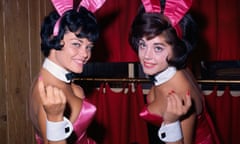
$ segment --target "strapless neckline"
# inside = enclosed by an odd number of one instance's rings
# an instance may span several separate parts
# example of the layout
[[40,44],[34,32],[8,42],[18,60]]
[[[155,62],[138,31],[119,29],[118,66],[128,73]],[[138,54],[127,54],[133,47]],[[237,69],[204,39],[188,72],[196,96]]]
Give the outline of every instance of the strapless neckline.
[[161,116],[154,114],[150,113],[146,105],[145,105],[139,114],[140,117],[146,121],[156,126],[161,126],[162,121],[163,123],[163,118]]

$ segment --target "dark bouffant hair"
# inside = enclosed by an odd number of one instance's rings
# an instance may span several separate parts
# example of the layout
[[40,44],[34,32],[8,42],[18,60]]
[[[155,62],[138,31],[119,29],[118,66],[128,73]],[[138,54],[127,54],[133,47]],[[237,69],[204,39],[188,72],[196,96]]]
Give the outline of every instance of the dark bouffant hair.
[[56,22],[59,18],[59,14],[55,11],[51,12],[48,16],[46,16],[42,24],[41,29],[41,34],[40,32],[41,38],[41,49],[45,57],[49,56],[50,50],[53,49],[60,50],[64,46],[60,44],[60,43],[63,38],[65,33],[68,31],[75,33],[77,37],[82,38],[86,38],[90,41],[94,43],[96,42],[99,36],[99,29],[95,16],[89,11],[85,8],[84,7],[80,7],[79,11],[76,11],[75,9],[65,12],[61,19],[59,29],[58,35],[57,36],[53,36],[53,32],[54,26]]
[[174,29],[169,21],[163,14],[159,13],[146,13],[143,6],[141,6],[139,11],[132,24],[129,36],[129,42],[133,49],[137,52],[138,50],[138,45],[139,41],[142,37],[146,37],[147,39],[151,39],[155,37],[155,36],[162,35],[166,38],[167,43],[171,45],[173,48],[173,58],[167,60],[168,64],[174,66],[178,69],[182,69],[185,68],[187,62],[186,62],[189,54],[193,49],[195,46],[197,39],[198,34],[197,31],[197,26],[196,24],[190,15],[191,14],[186,14],[181,20],[179,24],[180,27],[182,31],[182,38],[178,37],[175,29]]

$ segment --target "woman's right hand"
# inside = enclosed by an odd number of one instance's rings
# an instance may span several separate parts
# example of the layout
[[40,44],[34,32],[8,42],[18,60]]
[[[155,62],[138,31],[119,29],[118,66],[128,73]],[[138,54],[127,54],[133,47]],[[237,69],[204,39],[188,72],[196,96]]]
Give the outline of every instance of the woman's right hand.
[[66,102],[66,97],[62,90],[58,88],[51,85],[49,85],[45,86],[43,82],[42,78],[40,75],[38,82],[38,87],[40,95],[40,96],[42,103],[44,109],[48,120],[51,121],[62,121],[63,119],[63,113],[65,108]]
[[173,91],[171,91],[168,96],[167,99],[167,104],[166,109],[163,114],[164,124],[165,122],[165,124],[174,122],[178,120],[181,116],[186,114],[191,106],[192,102],[191,101],[191,97],[188,91],[184,97],[183,98],[183,99]]

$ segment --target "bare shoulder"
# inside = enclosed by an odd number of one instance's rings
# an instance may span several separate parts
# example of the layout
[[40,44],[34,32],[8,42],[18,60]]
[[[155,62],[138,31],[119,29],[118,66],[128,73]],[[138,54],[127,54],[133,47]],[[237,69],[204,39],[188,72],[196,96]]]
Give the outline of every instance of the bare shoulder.
[[175,86],[178,92],[181,96],[184,96],[188,90],[193,101],[193,104],[195,108],[197,114],[201,113],[202,109],[202,98],[203,96],[200,88],[196,80],[192,74],[189,70],[181,70],[183,71],[179,71],[179,74],[176,79]]

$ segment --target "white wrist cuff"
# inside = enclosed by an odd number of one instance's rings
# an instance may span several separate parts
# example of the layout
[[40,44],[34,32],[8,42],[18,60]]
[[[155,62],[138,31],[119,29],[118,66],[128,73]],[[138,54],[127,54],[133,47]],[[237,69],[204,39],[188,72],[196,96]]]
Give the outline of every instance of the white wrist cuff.
[[181,122],[177,121],[169,124],[162,124],[158,132],[158,135],[161,140],[165,142],[175,142],[181,139],[182,139],[183,135],[182,137],[182,132],[180,123]]
[[64,117],[64,120],[59,122],[54,122],[46,120],[46,131],[47,139],[50,141],[60,141],[65,139],[69,137],[71,134],[73,130],[73,128],[72,124],[68,119]]

